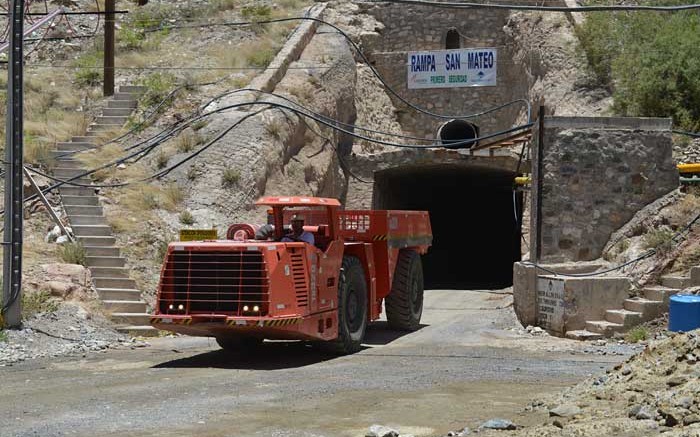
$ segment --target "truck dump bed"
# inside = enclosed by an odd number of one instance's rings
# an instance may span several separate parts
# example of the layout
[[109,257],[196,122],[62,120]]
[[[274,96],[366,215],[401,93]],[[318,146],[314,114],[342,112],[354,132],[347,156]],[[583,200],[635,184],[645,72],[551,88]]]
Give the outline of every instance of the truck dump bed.
[[432,234],[428,211],[376,210],[340,210],[339,215],[340,226],[339,233],[348,242],[356,241],[369,243],[378,242],[386,242],[389,248],[415,248],[419,253],[424,254],[432,243]]

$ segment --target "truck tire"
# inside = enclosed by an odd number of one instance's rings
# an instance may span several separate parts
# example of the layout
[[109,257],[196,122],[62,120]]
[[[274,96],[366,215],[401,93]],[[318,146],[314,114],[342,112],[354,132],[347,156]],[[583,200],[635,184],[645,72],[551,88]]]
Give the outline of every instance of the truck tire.
[[353,256],[344,256],[340,274],[338,292],[338,338],[329,344],[334,352],[342,354],[350,354],[359,351],[366,332],[368,307],[367,298],[367,288],[364,270],[358,258]]
[[263,340],[255,337],[231,337],[227,336],[225,337],[216,337],[216,340],[220,347],[227,352],[234,352],[238,353],[249,352],[257,348],[262,344]]
[[422,265],[420,255],[414,251],[405,249],[400,251],[393,278],[391,291],[385,301],[386,313],[389,327],[393,329],[412,331],[418,330],[422,314],[424,287]]

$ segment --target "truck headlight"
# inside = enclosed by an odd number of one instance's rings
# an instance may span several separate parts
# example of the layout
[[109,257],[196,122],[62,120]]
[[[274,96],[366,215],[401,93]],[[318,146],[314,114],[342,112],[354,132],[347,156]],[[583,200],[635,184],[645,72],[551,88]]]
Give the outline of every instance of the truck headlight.
[[246,305],[243,306],[243,311],[247,311],[245,312],[249,311],[249,307]]
[[179,306],[178,304],[178,310],[182,311],[183,309],[184,311],[184,305],[180,304]]
[[259,306],[255,305],[253,308],[253,310],[254,312],[258,312],[259,310]]
[[170,309],[168,310],[172,310],[174,309],[174,305],[172,304],[170,304],[168,308]]

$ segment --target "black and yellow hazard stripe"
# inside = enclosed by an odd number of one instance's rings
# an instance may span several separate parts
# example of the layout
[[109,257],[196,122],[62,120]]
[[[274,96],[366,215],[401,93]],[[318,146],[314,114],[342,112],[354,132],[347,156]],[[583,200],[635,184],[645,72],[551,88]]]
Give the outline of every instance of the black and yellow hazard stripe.
[[373,240],[376,241],[386,241],[387,239],[387,234],[377,234],[373,236]]
[[187,318],[183,319],[179,318],[161,317],[151,317],[150,322],[152,324],[162,323],[164,318],[165,319],[170,319],[172,324],[181,324],[190,325],[192,322],[192,318]]
[[302,319],[300,318],[288,318],[290,319],[269,320],[265,320],[264,322],[264,326],[269,327],[279,327],[288,326],[296,324],[301,323]]

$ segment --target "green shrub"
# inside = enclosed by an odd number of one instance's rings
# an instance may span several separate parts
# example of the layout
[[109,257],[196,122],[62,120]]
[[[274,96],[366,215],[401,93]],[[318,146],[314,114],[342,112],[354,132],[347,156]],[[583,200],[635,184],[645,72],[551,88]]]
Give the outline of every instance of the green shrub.
[[157,28],[163,25],[170,24],[166,21],[177,15],[177,9],[175,6],[162,3],[151,3],[137,8],[131,9],[128,15],[129,21],[134,28],[144,30]]
[[649,332],[647,328],[640,325],[633,328],[625,334],[625,340],[630,343],[636,343],[645,340],[649,338]]
[[59,245],[58,246],[58,253],[59,257],[63,262],[71,264],[77,264],[85,266],[87,265],[87,253],[85,247],[78,241],[74,242],[69,242]]
[[666,228],[662,228],[660,229],[655,229],[644,235],[643,239],[644,247],[648,249],[655,249],[658,253],[662,253],[666,252],[672,248],[674,232]]
[[7,332],[3,329],[0,328],[0,342],[7,342],[8,338]]
[[241,13],[243,18],[248,21],[265,21],[270,19],[272,14],[272,10],[270,6],[264,5],[253,5],[249,6],[246,6],[241,9]]
[[175,86],[176,79],[172,74],[166,73],[161,73],[157,72],[149,75],[140,81],[140,84],[147,88],[139,101],[146,106],[151,106],[156,105],[162,102]]
[[137,50],[142,48],[144,43],[145,37],[145,33],[141,30],[132,29],[128,28],[124,28],[119,31],[117,36],[117,40],[120,48],[127,50]]
[[57,310],[59,305],[56,299],[52,297],[48,291],[38,291],[34,292],[26,292],[22,294],[22,318],[25,319],[30,317],[35,314],[42,313],[49,313]]
[[[604,12],[588,14],[586,22],[576,30],[585,57],[600,83],[609,87],[613,92],[614,103],[613,108],[617,114],[627,116],[672,117],[675,125],[683,129],[694,131],[700,130],[700,64],[697,60],[700,43],[700,15],[694,12],[684,11],[671,14],[643,12],[613,14]],[[669,5],[680,4],[678,0],[662,2]]]
[[169,157],[162,151],[160,151],[156,156],[156,166],[158,169],[162,169],[166,167],[168,163],[169,159]]
[[240,179],[240,172],[237,170],[228,168],[223,171],[222,176],[222,186],[227,187],[231,187],[237,185]]
[[76,69],[74,77],[74,80],[77,85],[86,87],[91,86],[96,86],[102,82],[103,72],[103,59],[104,55],[103,51],[90,51],[79,56],[75,63]]
[[180,213],[179,218],[179,222],[184,225],[190,225],[194,224],[195,221],[193,216],[192,215],[188,210],[185,210]]

